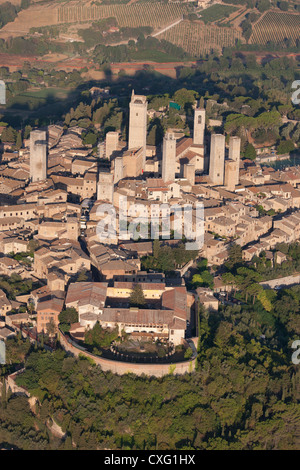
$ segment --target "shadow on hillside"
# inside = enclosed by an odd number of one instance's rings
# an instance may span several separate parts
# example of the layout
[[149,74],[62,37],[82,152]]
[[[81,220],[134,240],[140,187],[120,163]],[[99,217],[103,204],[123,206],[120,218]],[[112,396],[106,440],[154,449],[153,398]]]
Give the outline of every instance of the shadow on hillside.
[[[146,63],[144,69],[138,71],[132,76],[125,75],[121,74],[117,77],[113,77],[110,67],[105,70],[105,78],[101,80],[89,80],[79,85],[74,89],[70,89],[65,99],[61,99],[57,100],[51,95],[44,99],[43,104],[36,109],[30,109],[30,102],[22,104],[22,110],[15,104],[13,104],[2,111],[3,116],[1,119],[16,128],[24,127],[27,124],[42,126],[61,120],[71,107],[75,109],[80,102],[91,103],[92,97],[86,95],[86,91],[95,86],[101,88],[110,87],[110,94],[109,99],[118,98],[119,106],[127,110],[133,88],[136,94],[143,94],[148,96],[168,94],[172,96],[176,90],[184,88],[194,90],[202,96],[206,94],[215,99],[223,98],[232,99],[233,95],[233,91],[229,85],[224,91],[224,88],[211,79],[212,70],[205,72],[199,68],[200,63],[190,67],[184,67],[184,64],[176,67],[176,78],[172,78],[155,71]],[[246,91],[246,96],[251,96],[255,99],[258,93],[257,87],[255,87],[253,78],[243,70],[240,75],[238,72],[231,76],[231,80],[239,81],[239,87],[243,87]],[[182,69],[188,69],[188,73],[182,73]]]

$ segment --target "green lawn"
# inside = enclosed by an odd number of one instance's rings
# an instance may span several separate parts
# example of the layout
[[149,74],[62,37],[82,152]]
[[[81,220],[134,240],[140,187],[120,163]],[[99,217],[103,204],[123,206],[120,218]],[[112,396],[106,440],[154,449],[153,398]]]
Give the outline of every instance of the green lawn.
[[66,100],[71,91],[61,88],[49,87],[51,88],[43,88],[39,90],[28,90],[13,97],[8,104],[8,107],[13,108],[18,108],[30,110],[34,110],[42,106],[62,100]]
[[34,118],[44,118],[59,119],[66,109],[72,105],[78,98],[81,92],[75,89],[66,88],[51,87],[38,90],[28,90],[13,97],[7,105],[4,111],[5,120],[11,125],[18,125],[19,119]]

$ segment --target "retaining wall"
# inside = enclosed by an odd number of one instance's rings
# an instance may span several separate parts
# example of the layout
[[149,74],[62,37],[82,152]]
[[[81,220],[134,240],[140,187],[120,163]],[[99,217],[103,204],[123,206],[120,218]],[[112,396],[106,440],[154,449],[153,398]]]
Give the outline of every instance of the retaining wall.
[[180,375],[193,372],[195,370],[196,362],[196,358],[194,358],[189,361],[180,362],[171,364],[160,363],[154,364],[132,363],[118,361],[100,357],[79,349],[69,342],[64,334],[60,330],[59,339],[62,346],[66,351],[72,354],[76,357],[82,355],[91,359],[98,365],[100,366],[103,371],[110,371],[116,374],[123,375],[129,373],[133,373],[137,375],[145,375],[149,376],[162,377],[169,374]]

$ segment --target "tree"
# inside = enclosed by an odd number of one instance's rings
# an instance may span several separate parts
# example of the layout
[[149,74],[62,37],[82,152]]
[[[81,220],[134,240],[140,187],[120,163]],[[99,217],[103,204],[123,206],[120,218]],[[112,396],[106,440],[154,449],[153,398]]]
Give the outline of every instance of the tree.
[[195,288],[201,286],[203,283],[203,279],[201,275],[199,274],[194,274],[192,279],[192,283]]
[[289,5],[287,1],[280,1],[279,3],[278,1],[278,6],[280,10],[284,11],[288,11]]
[[254,160],[256,159],[256,151],[253,145],[249,143],[246,146],[244,153],[244,157],[247,159]]
[[85,335],[85,342],[90,345],[97,349],[98,348],[105,348],[109,347],[112,342],[118,337],[118,328],[113,329],[107,328],[106,329],[102,328],[99,322],[97,322],[92,329],[88,330]]
[[22,137],[20,132],[17,133],[16,142],[16,149],[18,149],[19,150],[22,146]]
[[242,250],[241,246],[234,243],[231,247],[230,247],[228,255],[229,254],[227,262],[225,264],[226,267],[231,271],[243,262],[242,255]]
[[1,140],[4,142],[16,143],[17,134],[16,130],[10,126],[4,129],[1,135]]
[[258,10],[262,13],[266,11],[270,8],[270,1],[268,0],[260,0],[258,1],[256,6]]
[[66,324],[70,324],[77,323],[78,321],[78,313],[75,308],[71,307],[72,308],[67,308],[60,313],[59,315],[59,319],[60,323]]
[[290,140],[285,140],[287,141],[281,141],[278,146],[277,149],[278,156],[279,155],[285,154],[289,153],[295,149],[294,143]]
[[46,328],[47,333],[49,336],[50,337],[54,337],[57,331],[57,327],[53,319],[52,317],[49,323],[47,323]]
[[159,240],[154,240],[153,243],[153,255],[155,259],[158,259],[159,258],[159,254],[160,244]]
[[133,288],[129,301],[131,306],[138,307],[142,307],[144,306],[146,302],[142,288],[140,284],[136,284]]
[[7,400],[6,385],[5,379],[3,376],[3,380],[1,394],[1,400],[2,408],[6,408],[7,404]]
[[31,130],[32,132],[32,127],[30,125],[26,125],[25,127],[24,134],[24,139],[28,139],[30,135]]
[[234,287],[236,290],[236,281],[235,277],[232,273],[228,272],[222,275],[222,280],[225,285],[230,285]]
[[244,36],[247,42],[248,42],[252,33],[252,27],[251,22],[247,19],[241,23],[241,27],[243,32],[243,36]]

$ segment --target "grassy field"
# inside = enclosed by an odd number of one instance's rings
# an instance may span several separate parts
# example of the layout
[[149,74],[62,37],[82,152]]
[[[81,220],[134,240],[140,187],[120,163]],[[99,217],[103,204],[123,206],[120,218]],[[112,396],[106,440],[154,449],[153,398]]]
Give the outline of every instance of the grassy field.
[[67,99],[70,91],[65,89],[59,88],[51,87],[49,88],[45,88],[38,90],[33,90],[24,92],[12,98],[9,103],[9,108],[20,109],[26,109],[30,111],[37,109],[48,104],[52,104],[59,101]]
[[81,93],[75,89],[67,89],[50,87],[39,90],[32,90],[24,92],[14,97],[0,113],[4,115],[3,120],[14,126],[19,125],[25,118],[34,119],[38,118],[43,120],[47,119],[55,120],[60,119],[67,109],[75,103]]

